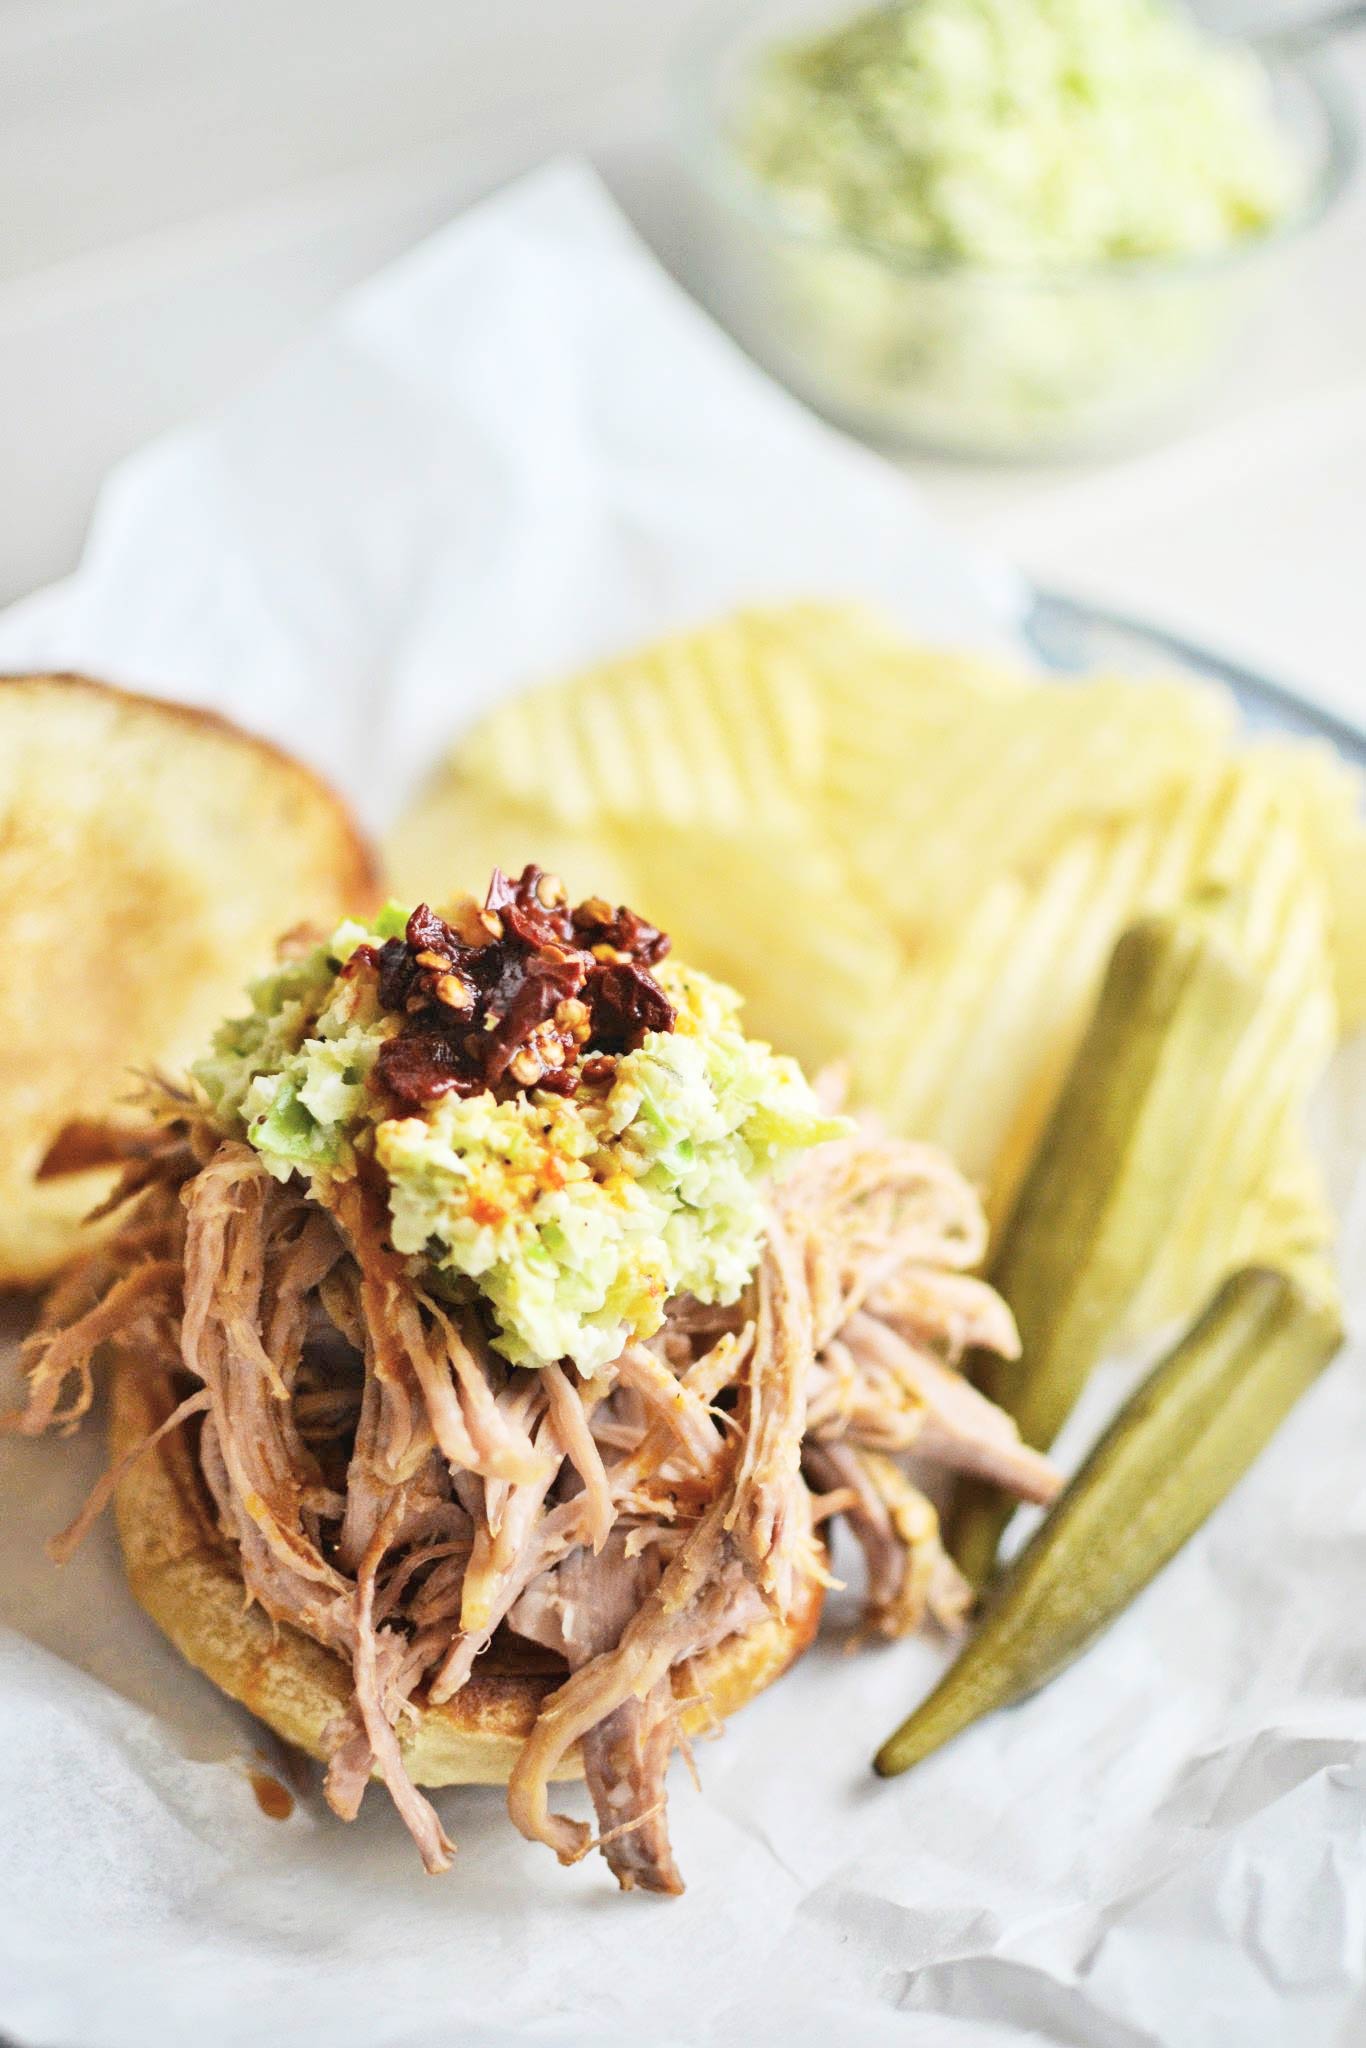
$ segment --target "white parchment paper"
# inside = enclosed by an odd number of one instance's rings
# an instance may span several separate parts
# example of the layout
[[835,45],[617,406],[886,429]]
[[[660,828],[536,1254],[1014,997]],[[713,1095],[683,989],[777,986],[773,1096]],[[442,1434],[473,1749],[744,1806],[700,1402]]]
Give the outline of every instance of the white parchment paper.
[[[792,1677],[699,1751],[701,1794],[676,1770],[672,1822],[689,1893],[679,1902],[620,1897],[597,1858],[568,1873],[512,1832],[496,1790],[437,1795],[461,1854],[450,1876],[431,1881],[380,1793],[346,1829],[308,1792],[283,1823],[260,1813],[249,1772],[282,1764],[259,1728],[181,1664],[127,1595],[107,1528],[60,1574],[43,1561],[41,1539],[68,1519],[102,1460],[97,1429],[74,1443],[0,1446],[0,2033],[37,2048],[290,2043],[306,2048],[429,2048],[430,2043],[910,2043],[927,2048],[1035,2041],[1085,2048],[1266,2048],[1366,2042],[1366,1375],[1360,1350],[1343,1354],[1230,1502],[1093,1653],[1043,1695],[891,1785],[871,1779],[870,1753],[941,1667],[933,1641],[845,1656],[837,1622]],[[1014,575],[944,536],[900,477],[813,421],[741,359],[651,263],[586,170],[556,165],[477,210],[347,301],[313,340],[219,418],[150,449],[111,480],[79,575],[0,618],[0,667],[77,667],[229,711],[318,763],[381,826],[432,753],[497,693],[732,602],[814,592],[877,597],[927,636],[989,642],[1009,635],[1021,595]],[[1337,1088],[1336,1155],[1344,1198],[1363,1142],[1361,1061]],[[1079,1447],[1118,1390],[1114,1373],[1097,1381],[1068,1436]]]

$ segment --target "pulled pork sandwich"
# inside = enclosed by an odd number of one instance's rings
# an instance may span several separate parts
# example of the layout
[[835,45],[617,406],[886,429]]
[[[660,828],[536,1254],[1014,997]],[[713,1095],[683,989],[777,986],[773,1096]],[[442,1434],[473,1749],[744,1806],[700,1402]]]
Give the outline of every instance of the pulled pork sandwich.
[[97,1353],[111,1361],[113,1466],[56,1552],[64,1555],[112,1493],[133,1591],[184,1654],[287,1739],[325,1761],[328,1802],[349,1819],[373,1776],[384,1780],[430,1871],[446,1867],[452,1844],[420,1785],[506,1780],[512,1821],[570,1864],[595,1844],[589,1826],[550,1809],[551,1781],[583,1774],[597,1815],[596,1841],[624,1889],[681,1890],[665,1824],[665,1774],[672,1751],[771,1682],[812,1637],[828,1575],[821,1524],[843,1514],[867,1556],[869,1627],[887,1636],[961,1618],[968,1597],[898,1453],[988,1476],[1027,1499],[1048,1499],[1055,1473],[954,1370],[966,1346],[1016,1348],[1008,1309],[974,1276],[986,1235],[976,1196],[937,1151],[871,1134],[827,1110],[793,1063],[743,1035],[731,992],[667,958],[666,936],[631,912],[594,899],[571,908],[556,880],[534,867],[439,916],[425,907],[344,924],[324,942],[296,937],[181,1090],[157,1084],[115,1200],[121,1227],[56,1284],[26,1354],[27,1406],[9,1422],[29,1434],[74,1424],[90,1404]]

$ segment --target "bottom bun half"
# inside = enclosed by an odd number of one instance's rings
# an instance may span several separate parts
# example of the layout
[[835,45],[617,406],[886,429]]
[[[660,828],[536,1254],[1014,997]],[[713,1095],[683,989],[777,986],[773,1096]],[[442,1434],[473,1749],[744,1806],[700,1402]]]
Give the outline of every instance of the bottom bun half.
[[[325,1731],[352,1702],[351,1672],[343,1661],[288,1624],[276,1624],[248,1599],[234,1554],[219,1534],[190,1441],[182,1429],[161,1440],[131,1466],[116,1490],[116,1520],[127,1576],[136,1600],[187,1660],[285,1740],[320,1760],[326,1759]],[[543,1702],[563,1679],[552,1673],[491,1669],[491,1651],[456,1697],[439,1707],[421,1703],[399,1731],[405,1765],[414,1782],[428,1786],[505,1783]],[[805,1580],[792,1613],[780,1620],[771,1616],[675,1672],[683,1732],[697,1735],[727,1717],[777,1679],[809,1644],[818,1625],[824,1589]],[[109,1433],[112,1459],[128,1453],[170,1414],[175,1398],[170,1377],[132,1360],[118,1365],[112,1379]],[[577,1755],[572,1751],[563,1777],[582,1775]]]

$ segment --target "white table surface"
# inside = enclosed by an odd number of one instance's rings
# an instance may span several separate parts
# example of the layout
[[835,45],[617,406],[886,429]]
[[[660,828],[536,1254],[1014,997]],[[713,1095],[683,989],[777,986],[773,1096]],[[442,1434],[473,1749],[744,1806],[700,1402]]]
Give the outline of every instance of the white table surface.
[[[74,564],[98,483],[113,461],[154,433],[215,403],[275,356],[337,293],[513,173],[565,148],[591,152],[632,217],[685,281],[692,270],[670,149],[670,91],[679,42],[710,9],[705,0],[175,0],[0,0],[0,362],[5,490],[0,499],[0,602],[60,575]],[[1039,577],[1187,627],[1302,684],[1366,721],[1366,594],[1366,181],[1358,180],[1192,432],[1176,446],[1098,467],[1007,468],[918,459],[906,465],[949,521],[1009,547]],[[1339,59],[1366,120],[1366,37],[1344,45]]]

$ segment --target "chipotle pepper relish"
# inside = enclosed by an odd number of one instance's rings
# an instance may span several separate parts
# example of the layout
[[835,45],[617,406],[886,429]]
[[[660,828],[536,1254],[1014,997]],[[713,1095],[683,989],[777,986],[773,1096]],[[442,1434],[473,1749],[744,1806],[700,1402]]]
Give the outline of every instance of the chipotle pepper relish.
[[401,1109],[414,1111],[444,1096],[537,1087],[568,1096],[583,1080],[605,1079],[615,1057],[639,1045],[646,1033],[673,1030],[675,1009],[648,969],[669,951],[669,937],[632,911],[593,897],[571,908],[560,880],[529,863],[514,882],[495,868],[482,910],[471,900],[449,922],[423,903],[412,911],[403,938],[357,947],[347,971],[364,964],[377,970],[381,1005],[403,1017],[402,1028],[379,1051],[373,1078]]

